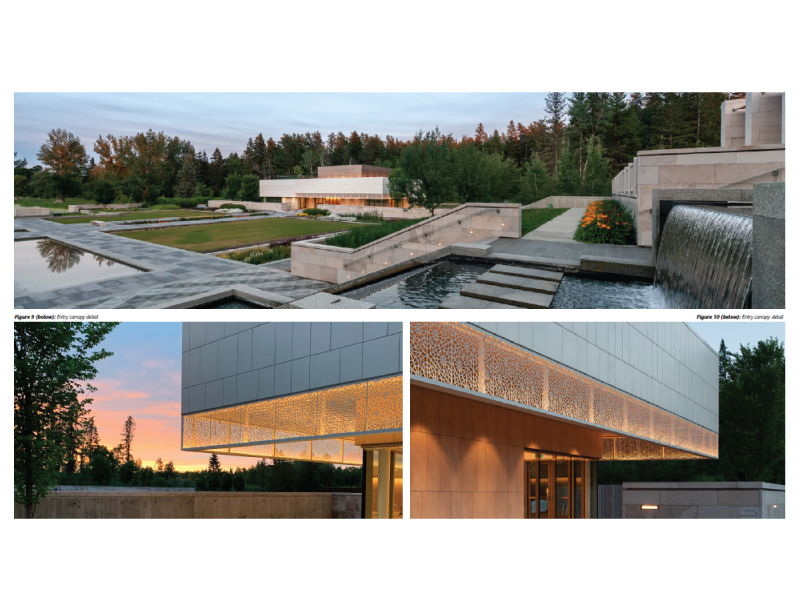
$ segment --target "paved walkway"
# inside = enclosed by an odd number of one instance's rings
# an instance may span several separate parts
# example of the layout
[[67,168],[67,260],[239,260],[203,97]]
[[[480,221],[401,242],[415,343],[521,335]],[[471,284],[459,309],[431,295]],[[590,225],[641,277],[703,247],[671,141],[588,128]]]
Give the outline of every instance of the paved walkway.
[[535,240],[572,241],[574,233],[578,225],[586,210],[585,208],[570,208],[564,213],[525,235],[522,239]]
[[35,309],[46,308],[143,308],[152,307],[209,292],[222,292],[238,285],[250,287],[280,297],[296,300],[332,287],[329,283],[296,277],[284,271],[266,266],[255,266],[207,255],[107,234],[104,229],[87,224],[66,225],[38,219],[27,218],[14,220],[15,240],[32,239],[45,237],[143,269],[138,273],[97,282],[15,297],[14,302],[15,308]]
[[492,251],[488,258],[519,262],[526,262],[563,268],[579,268],[581,264],[581,258],[587,256],[600,257],[612,262],[617,260],[628,261],[643,265],[651,265],[653,251],[649,248],[634,246],[621,246],[598,244],[588,244],[572,241],[560,241],[541,239],[530,239],[526,236],[519,239],[500,238],[492,243]]

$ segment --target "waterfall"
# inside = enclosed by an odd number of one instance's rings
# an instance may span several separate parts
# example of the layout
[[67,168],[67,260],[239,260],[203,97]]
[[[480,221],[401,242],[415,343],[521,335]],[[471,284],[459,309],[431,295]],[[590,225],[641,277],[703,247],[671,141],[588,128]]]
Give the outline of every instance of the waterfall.
[[679,205],[671,210],[665,223],[657,256],[655,283],[663,290],[671,304],[679,308],[738,309],[746,307],[750,292],[752,264],[753,221],[751,217],[683,205]]

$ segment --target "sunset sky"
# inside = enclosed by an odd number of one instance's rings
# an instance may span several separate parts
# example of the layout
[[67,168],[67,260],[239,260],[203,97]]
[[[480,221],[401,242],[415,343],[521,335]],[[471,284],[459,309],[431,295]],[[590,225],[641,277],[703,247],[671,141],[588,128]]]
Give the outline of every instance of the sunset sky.
[[277,141],[282,134],[320,131],[324,138],[330,133],[357,131],[408,140],[419,130],[432,130],[437,125],[443,133],[452,133],[458,140],[464,135],[472,135],[480,122],[490,135],[495,128],[503,133],[512,119],[527,124],[544,117],[545,93],[14,93],[14,150],[31,165],[37,164],[36,153],[52,128],[64,128],[79,137],[91,156],[94,142],[101,135],[131,135],[151,129],[191,141],[197,151],[204,151],[210,156],[217,146],[225,157],[232,152],[242,153],[248,139],[260,133]]
[[[195,452],[182,452],[180,436],[181,368],[181,323],[133,323],[119,324],[100,346],[115,355],[96,363],[99,376],[91,383],[99,390],[90,396],[95,400],[89,407],[96,423],[102,444],[112,448],[119,443],[125,419],[131,414],[137,423],[133,447],[133,456],[142,460],[143,465],[152,466],[159,457],[165,462],[173,461],[177,470],[192,470],[205,468],[209,455]],[[224,468],[255,464],[256,459],[224,457],[219,458]]]

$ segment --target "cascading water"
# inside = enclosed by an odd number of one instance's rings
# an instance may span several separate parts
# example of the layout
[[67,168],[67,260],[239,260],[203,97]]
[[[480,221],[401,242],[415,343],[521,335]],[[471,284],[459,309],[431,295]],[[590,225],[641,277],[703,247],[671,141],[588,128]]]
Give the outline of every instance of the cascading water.
[[679,205],[671,210],[665,223],[657,258],[655,282],[662,290],[672,305],[682,308],[737,309],[746,307],[750,292],[752,265],[753,222],[752,217],[683,205]]

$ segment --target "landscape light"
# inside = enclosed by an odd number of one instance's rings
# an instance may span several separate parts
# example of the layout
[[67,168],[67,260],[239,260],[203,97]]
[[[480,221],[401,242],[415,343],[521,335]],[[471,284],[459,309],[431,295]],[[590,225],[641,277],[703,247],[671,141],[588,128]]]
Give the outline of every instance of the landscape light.
[[656,505],[642,505],[641,508],[643,510],[657,510],[659,507]]

